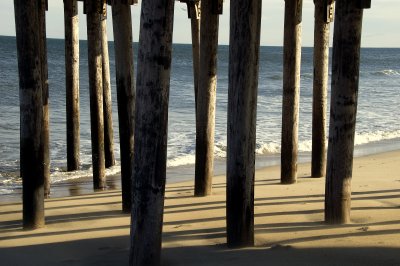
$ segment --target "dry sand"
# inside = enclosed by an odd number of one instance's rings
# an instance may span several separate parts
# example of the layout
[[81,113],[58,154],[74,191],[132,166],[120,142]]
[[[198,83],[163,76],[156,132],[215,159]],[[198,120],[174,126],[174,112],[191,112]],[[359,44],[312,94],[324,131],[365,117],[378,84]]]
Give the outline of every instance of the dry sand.
[[[340,226],[331,226],[323,223],[324,191],[324,178],[318,179],[308,178],[310,174],[310,164],[299,165],[299,179],[296,185],[279,185],[279,167],[271,167],[256,171],[255,206],[255,229],[256,247],[230,250],[225,245],[225,177],[219,176],[214,179],[213,195],[205,198],[193,198],[193,182],[187,182],[168,185],[166,193],[162,258],[162,265],[351,265],[400,265],[400,150],[355,159],[352,184],[352,224]],[[35,231],[22,231],[21,226],[21,203],[0,203],[0,265],[127,265],[129,249],[129,231],[130,217],[120,213],[120,190],[111,190],[98,193],[46,200],[46,227]]]

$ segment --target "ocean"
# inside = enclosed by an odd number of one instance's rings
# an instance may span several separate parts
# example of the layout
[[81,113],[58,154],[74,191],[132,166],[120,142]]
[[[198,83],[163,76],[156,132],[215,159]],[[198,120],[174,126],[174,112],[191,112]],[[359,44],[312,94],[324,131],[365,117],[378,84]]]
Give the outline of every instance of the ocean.
[[[360,82],[355,144],[355,156],[359,156],[400,149],[400,48],[361,48]],[[87,49],[85,40],[80,42],[80,71],[81,171],[66,172],[66,126],[64,50],[64,40],[48,39],[48,50],[50,113],[50,136],[51,180],[53,184],[75,180],[88,179],[91,175],[91,157]],[[168,139],[167,183],[194,179],[195,145],[195,115],[191,44],[174,44],[173,49],[170,95]],[[0,143],[0,199],[19,192],[22,186],[19,171],[19,88],[16,43],[15,37],[0,36]],[[282,95],[282,67],[283,51],[282,47],[260,47],[260,69],[257,114],[256,168],[280,164],[280,151]],[[312,83],[313,75],[313,48],[303,47],[302,52],[300,112],[299,135],[299,162],[311,161]],[[215,141],[215,174],[224,174],[225,168],[228,73],[228,46],[219,46]],[[118,121],[116,95],[114,51],[113,43],[109,41],[110,63],[112,90],[114,137],[117,165],[107,170],[107,175],[119,174],[119,155]],[[138,49],[135,45],[135,56]]]

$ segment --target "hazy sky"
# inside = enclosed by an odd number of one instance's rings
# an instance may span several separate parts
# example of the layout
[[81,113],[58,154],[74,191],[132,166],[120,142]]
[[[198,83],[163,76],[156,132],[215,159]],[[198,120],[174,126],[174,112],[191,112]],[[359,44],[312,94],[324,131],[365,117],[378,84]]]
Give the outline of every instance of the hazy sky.
[[[400,12],[400,0],[373,0],[371,9],[364,10],[364,18],[362,38],[362,47],[400,47],[400,35],[399,31],[400,17],[397,12]],[[268,45],[281,46],[283,42],[284,0],[264,0],[262,11],[261,45]],[[49,0],[49,10],[47,13],[47,36],[51,38],[64,38],[63,13],[63,0]],[[175,5],[174,32],[174,43],[191,43],[190,21],[187,17],[186,5],[177,1]],[[15,36],[15,28],[13,0],[0,0],[0,35],[6,35]],[[313,30],[314,8],[313,0],[303,0],[303,27],[302,40],[303,46],[313,46]],[[220,44],[228,44],[229,36],[229,0],[225,0],[224,7],[224,12],[220,19],[220,27],[219,38]],[[138,41],[140,8],[140,4],[132,7],[134,41]],[[86,39],[86,19],[82,12],[83,10],[81,1],[79,2],[80,24],[80,39]],[[109,39],[112,40],[112,24],[110,18],[108,24],[108,31]],[[111,18],[111,13],[109,8],[109,17]]]

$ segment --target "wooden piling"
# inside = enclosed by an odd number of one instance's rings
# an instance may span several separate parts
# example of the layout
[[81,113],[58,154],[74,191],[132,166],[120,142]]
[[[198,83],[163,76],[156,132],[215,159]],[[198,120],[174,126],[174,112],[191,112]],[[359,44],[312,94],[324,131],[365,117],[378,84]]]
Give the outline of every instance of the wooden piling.
[[160,265],[161,242],[166,174],[167,131],[168,121],[168,104],[170,77],[174,4],[175,0],[142,0],[140,36],[138,60],[135,138],[133,179],[133,203],[131,225],[131,232],[130,265]]
[[313,63],[314,67],[313,84],[312,134],[312,153],[311,176],[316,178],[325,176],[326,166],[326,148],[327,144],[326,137],[326,124],[327,102],[328,73],[329,57],[329,46],[330,22],[333,21],[333,8],[334,4],[333,0],[325,0],[323,1],[314,1],[315,7],[314,40],[314,48]]
[[20,171],[22,179],[23,191],[23,229],[34,229],[44,226],[45,221],[44,216],[44,178],[43,174],[44,162],[44,150],[42,134],[43,114],[43,109],[41,61],[40,43],[41,43],[39,32],[40,27],[39,20],[39,1],[33,1],[15,0],[14,4],[18,60],[19,80],[20,112]]
[[120,148],[121,168],[122,205],[123,212],[131,213],[131,204],[132,200],[131,191],[132,183],[131,179],[133,160],[134,138],[135,104],[136,97],[135,92],[134,61],[133,62],[132,25],[131,10],[130,5],[121,3],[120,1],[113,1],[112,6],[112,14],[114,38],[117,94],[119,125]]
[[200,5],[200,0],[198,1],[188,1],[187,4],[189,14],[191,21],[192,46],[193,67],[194,85],[195,104],[195,108],[197,111],[198,95],[199,80],[200,56]]
[[200,63],[199,78],[198,99],[196,114],[196,148],[195,171],[195,196],[205,196],[211,194],[213,171],[214,149],[215,112],[217,73],[218,30],[219,22],[219,15],[215,9],[215,0],[201,0],[200,43]]
[[86,0],[85,4],[87,15],[88,52],[89,78],[90,102],[91,131],[92,151],[93,181],[95,190],[106,188],[105,169],[104,138],[103,95],[102,70],[102,47],[101,22],[100,18],[102,10],[101,1],[91,0]]
[[107,22],[106,18],[107,14],[106,7],[107,9],[106,3],[104,3],[104,12],[101,21],[102,47],[102,65],[103,87],[103,102],[104,124],[104,139],[105,167],[108,168],[115,165],[114,146],[113,134],[112,111],[111,88],[110,75],[109,56],[108,47],[107,26]]
[[49,91],[48,74],[47,51],[46,24],[46,16],[47,6],[45,0],[41,0],[39,3],[39,14],[38,18],[39,24],[39,29],[40,47],[39,45],[41,59],[42,89],[43,118],[42,130],[43,154],[44,158],[43,167],[44,189],[44,196],[45,198],[49,197],[50,193],[50,186],[51,182],[50,177],[50,160],[49,137],[50,137],[49,130]]
[[283,76],[283,99],[282,122],[281,157],[281,184],[291,184],[297,182],[297,168],[298,146],[299,107],[300,87],[300,75],[301,53],[301,31],[302,9],[302,0],[296,0],[292,1],[285,1],[284,41]]
[[77,0],[71,0],[67,1],[64,1],[64,14],[65,36],[65,62],[66,84],[66,103],[67,125],[67,170],[70,171],[78,170],[80,167],[80,158],[79,154],[80,148],[80,117],[79,94],[79,26],[78,5]]
[[227,169],[227,241],[228,247],[254,246],[254,188],[255,166],[256,124],[257,93],[258,87],[259,56],[261,15],[261,0],[230,0],[230,39],[229,72],[228,111]]
[[338,224],[350,222],[351,194],[351,185],[355,131],[359,77],[360,47],[363,10],[357,6],[357,1],[336,1],[336,7],[333,44],[332,69],[332,82],[331,101],[327,166],[325,196],[325,221],[328,223]]

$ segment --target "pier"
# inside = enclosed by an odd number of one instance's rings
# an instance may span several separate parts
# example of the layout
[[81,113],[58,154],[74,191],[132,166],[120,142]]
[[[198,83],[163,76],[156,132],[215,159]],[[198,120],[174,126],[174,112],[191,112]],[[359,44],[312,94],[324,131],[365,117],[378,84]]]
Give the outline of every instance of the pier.
[[[141,24],[136,27],[140,32],[137,61],[137,74],[135,78],[131,9],[137,0],[83,0],[83,11],[86,15],[87,25],[93,189],[101,194],[106,187],[105,168],[115,165],[111,102],[111,79],[116,78],[121,159],[121,213],[131,213],[129,265],[161,265],[162,241],[164,215],[171,214],[169,206],[165,207],[168,115],[174,20],[174,7],[179,4],[187,8],[192,39],[196,132],[196,157],[193,194],[200,201],[206,201],[207,197],[213,195],[215,114],[216,105],[219,20],[225,3],[221,0],[149,0],[141,2]],[[363,10],[371,7],[371,0],[355,0],[349,1],[315,0],[312,155],[312,177],[326,177],[324,199],[324,223],[329,224],[350,224],[351,188],[360,60],[361,34]],[[260,37],[262,33],[261,0],[230,0],[229,84],[228,88],[226,190],[218,188],[226,197],[219,200],[227,207],[223,231],[228,248],[254,247],[255,243],[255,173],[256,123],[259,68]],[[45,0],[29,2],[14,0],[20,95],[20,111],[21,175],[23,182],[23,229],[38,229],[45,226],[45,197],[51,197],[49,141],[49,104],[46,35],[46,12],[51,12]],[[303,0],[286,1],[283,44],[282,124],[280,186],[292,190],[298,175],[298,137],[301,54],[302,10]],[[79,115],[79,75],[78,0],[64,0],[67,124],[67,170],[72,171],[79,169]],[[116,77],[110,76],[106,19],[113,19]],[[331,110],[327,111],[329,32],[330,23],[334,23],[332,57]],[[179,197],[172,191],[166,192],[169,197]],[[329,135],[325,130],[329,115]],[[111,6],[112,13],[107,15],[107,5]]]

